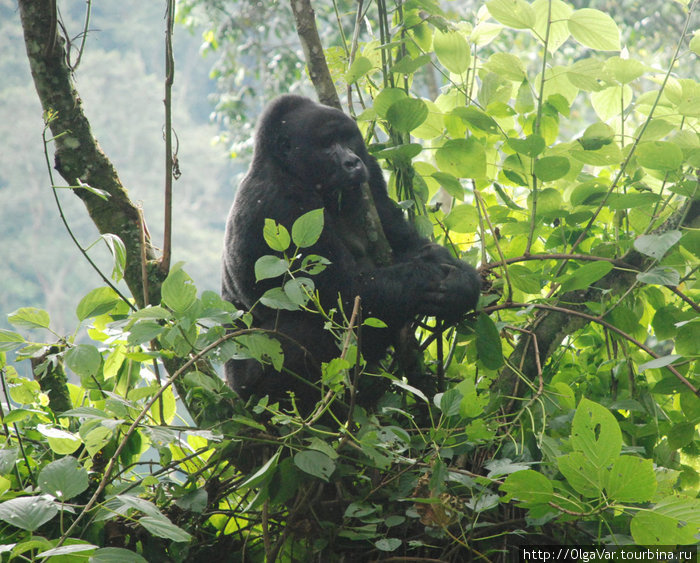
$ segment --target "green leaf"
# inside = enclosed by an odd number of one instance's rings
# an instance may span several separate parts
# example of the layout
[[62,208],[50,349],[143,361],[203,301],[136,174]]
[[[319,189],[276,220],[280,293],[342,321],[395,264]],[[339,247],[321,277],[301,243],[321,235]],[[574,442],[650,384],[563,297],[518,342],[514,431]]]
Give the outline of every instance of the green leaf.
[[468,139],[452,139],[447,141],[436,152],[435,158],[440,170],[459,178],[483,178],[486,174],[486,153],[484,148],[473,136]]
[[39,475],[38,483],[42,491],[60,499],[64,501],[71,499],[86,490],[89,485],[87,472],[77,459],[71,456],[67,456],[46,465],[42,470]]
[[518,505],[527,507],[539,504],[546,504],[553,499],[553,486],[551,481],[547,477],[536,471],[528,469],[514,472],[510,474],[501,486],[500,490],[506,493],[505,501],[509,501],[514,498],[521,502]]
[[484,65],[486,69],[502,77],[512,81],[520,83],[526,78],[526,74],[523,62],[518,56],[510,53],[495,53],[490,56],[488,60]]
[[381,551],[388,552],[394,551],[400,547],[403,543],[401,539],[395,538],[382,538],[384,539],[377,540],[374,544],[377,549]]
[[618,56],[614,56],[606,60],[604,64],[604,69],[608,72],[621,84],[626,84],[631,82],[644,75],[647,69],[646,65],[634,59],[624,59]]
[[508,274],[513,286],[520,290],[530,294],[539,294],[542,289],[539,276],[531,271],[525,266],[517,264],[513,264],[508,267]]
[[164,517],[143,516],[138,522],[148,531],[155,536],[171,540],[175,542],[186,542],[190,540],[192,536],[188,533],[172,523],[171,521]]
[[640,503],[650,501],[656,492],[656,479],[652,460],[628,456],[621,456],[616,459],[610,472],[606,487],[606,491],[610,497],[620,502]]
[[676,286],[680,283],[680,276],[679,272],[672,268],[668,267],[657,267],[645,272],[638,273],[636,277],[639,282],[651,285]]
[[293,311],[299,310],[299,305],[291,300],[285,292],[283,288],[277,287],[266,291],[260,299],[260,302],[267,307],[274,309],[277,309]]
[[50,324],[50,318],[48,313],[44,310],[33,307],[23,307],[8,315],[8,320],[13,326],[30,329],[41,328],[48,328]]
[[126,248],[123,242],[117,235],[109,233],[100,235],[107,245],[113,257],[113,269],[111,275],[112,279],[118,282],[123,278],[123,276],[126,264],[126,257],[127,255]]
[[273,250],[283,252],[287,250],[292,242],[288,231],[284,226],[277,223],[273,219],[266,218],[264,223],[263,234],[264,239],[269,247]]
[[682,356],[676,354],[672,354],[658,358],[657,358],[639,365],[637,369],[640,373],[648,369],[656,369],[664,367],[673,363]]
[[476,325],[476,338],[477,356],[486,368],[494,370],[498,369],[503,363],[502,347],[499,332],[496,326],[489,316],[482,313],[478,317]]
[[248,477],[245,481],[237,486],[240,488],[254,488],[273,475],[277,467],[281,451],[278,449],[274,455],[261,467],[252,475]]
[[82,443],[80,438],[70,432],[42,424],[38,424],[37,429],[41,434],[47,438],[51,450],[60,455],[69,455],[76,451]]
[[644,193],[611,194],[607,201],[607,207],[612,210],[629,209],[640,207],[647,207],[654,204],[661,199],[660,195],[655,193],[643,192]]
[[90,558],[88,563],[149,563],[141,555],[123,548],[103,548],[96,551]]
[[618,28],[613,19],[608,15],[598,10],[586,8],[573,12],[569,19],[569,30],[574,39],[585,46],[598,50],[609,50],[620,51],[620,33]]
[[292,239],[295,245],[301,248],[309,247],[316,243],[320,236],[324,226],[324,220],[323,209],[319,208],[308,212],[304,214],[294,221],[292,228]]
[[467,107],[457,107],[450,113],[457,116],[470,125],[472,129],[485,132],[489,134],[498,134],[500,131],[498,124],[492,117],[478,108],[472,106]]
[[641,510],[637,512],[630,522],[630,532],[636,544],[643,545],[694,545],[697,541],[695,537],[700,527],[700,500],[694,499],[668,496],[662,500],[650,510]]
[[396,130],[404,133],[408,133],[422,124],[428,118],[428,108],[424,101],[416,98],[403,98],[391,104],[386,113],[386,118]]
[[424,65],[430,63],[431,59],[430,55],[426,53],[415,58],[415,59],[408,55],[405,56],[391,67],[390,72],[400,74],[413,74]]
[[561,456],[557,458],[557,466],[571,487],[585,497],[592,498],[600,496],[602,492],[603,486],[601,474],[602,470],[594,465],[582,452],[578,451],[565,455]]
[[587,459],[591,461],[596,468],[603,468],[608,465],[619,456],[622,444],[622,436],[618,422],[609,410],[602,406],[583,397],[579,404],[572,422],[571,444],[574,449],[583,453]]
[[286,260],[272,255],[266,255],[259,258],[256,262],[254,268],[256,281],[277,277],[287,272],[288,266]]
[[19,334],[15,332],[5,329],[0,329],[0,353],[10,351],[18,347],[27,341]]
[[587,288],[594,283],[601,279],[613,269],[613,264],[606,261],[596,261],[585,264],[576,270],[556,280],[561,284],[561,292],[573,291]]
[[359,56],[353,62],[351,66],[345,75],[346,82],[350,85],[354,83],[372,69],[372,62],[367,57]]
[[448,30],[446,33],[436,29],[433,36],[433,47],[439,62],[449,71],[456,74],[461,74],[467,71],[471,62],[471,55],[469,46],[464,36],[457,31]]
[[68,368],[81,377],[91,377],[97,374],[102,362],[102,356],[95,346],[88,344],[81,344],[70,348],[66,352],[64,358]]
[[517,152],[533,158],[540,154],[545,148],[545,141],[541,136],[532,134],[525,139],[509,138],[507,141],[508,146]]
[[488,10],[492,17],[505,26],[517,29],[532,29],[535,27],[536,19],[535,13],[531,6],[523,0],[489,0],[486,4]]
[[325,454],[321,452],[313,450],[307,450],[296,453],[294,457],[294,462],[296,466],[304,472],[319,478],[327,482],[335,469],[335,463]]
[[0,519],[15,527],[32,532],[53,518],[58,514],[58,508],[54,502],[43,496],[32,496],[13,499],[0,503]]
[[560,179],[568,173],[570,169],[570,163],[567,157],[560,156],[547,156],[536,161],[534,167],[534,173],[541,181],[545,182]]
[[404,90],[397,88],[385,88],[375,97],[373,105],[375,111],[379,117],[386,119],[389,108],[396,102],[407,97],[407,95]]
[[93,290],[83,297],[77,307],[76,314],[80,321],[111,312],[120,301],[119,297],[112,288],[106,287],[101,287]]
[[283,291],[290,301],[300,307],[305,306],[313,296],[315,289],[315,283],[309,278],[300,277],[286,281],[284,285]]
[[78,543],[80,544],[62,545],[62,546],[38,553],[36,558],[41,558],[65,555],[70,555],[70,554],[96,550],[99,546],[87,543]]
[[690,50],[697,55],[700,56],[700,31],[695,31],[694,35],[690,41],[689,46]]
[[649,141],[640,143],[637,148],[636,153],[637,160],[641,166],[653,170],[659,170],[667,172],[673,171],[679,168],[683,163],[683,153],[680,147],[675,143],[668,141]]
[[161,288],[161,296],[164,304],[176,313],[182,313],[195,302],[197,290],[191,277],[181,269],[182,264],[178,264],[172,268],[167,277],[163,282]]
[[682,238],[682,233],[677,230],[672,230],[659,235],[654,234],[650,235],[640,235],[634,242],[634,248],[641,253],[651,257],[658,261]]
[[[145,342],[149,342],[157,337],[165,331],[166,327],[154,320],[144,320],[136,323],[129,330],[129,335],[127,339],[128,344],[132,346],[136,346]],[[111,361],[116,361],[120,358],[115,358]]]
[[475,207],[469,204],[462,204],[454,207],[444,220],[445,227],[455,232],[462,233],[474,233],[479,223],[479,218],[478,213]]

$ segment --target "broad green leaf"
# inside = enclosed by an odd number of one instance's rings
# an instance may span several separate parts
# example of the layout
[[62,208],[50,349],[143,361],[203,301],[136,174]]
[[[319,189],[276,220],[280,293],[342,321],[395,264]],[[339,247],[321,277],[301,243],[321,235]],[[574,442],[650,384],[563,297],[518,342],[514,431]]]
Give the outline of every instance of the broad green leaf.
[[182,264],[178,264],[172,268],[167,277],[163,282],[161,288],[161,296],[164,304],[176,313],[182,313],[195,302],[197,290],[191,277],[181,269]]
[[636,153],[637,160],[641,166],[653,170],[659,170],[667,172],[673,171],[679,168],[683,163],[683,153],[680,147],[675,143],[668,141],[650,141],[640,143],[637,148]]
[[98,546],[86,543],[63,545],[62,546],[38,553],[36,558],[41,558],[65,555],[69,555],[75,553],[79,553],[96,550]]
[[[537,201],[536,216],[544,218],[553,218],[562,216],[564,213],[561,192],[557,189],[550,187],[541,189],[537,192]],[[528,196],[528,207],[531,211],[533,203],[533,195],[531,192]]]
[[675,344],[676,352],[688,357],[697,357],[700,353],[700,349],[698,346],[698,342],[700,342],[700,322],[695,321],[681,324],[678,335],[676,337]]
[[419,69],[429,63],[430,63],[431,59],[430,55],[426,53],[413,59],[410,55],[406,55],[391,67],[390,72],[400,74],[414,74]]
[[433,47],[439,62],[452,73],[459,74],[466,72],[470,65],[471,61],[471,55],[469,46],[464,36],[457,31],[448,30],[444,33],[438,29],[435,29],[433,37]]
[[648,67],[639,61],[632,59],[624,59],[618,56],[613,56],[606,60],[604,64],[604,68],[608,72],[621,84],[627,84],[644,75]]
[[276,223],[273,219],[266,218],[264,223],[263,234],[264,239],[269,247],[273,250],[283,252],[289,248],[291,242],[291,238],[287,229],[283,225]]
[[616,132],[607,124],[599,121],[588,126],[579,141],[582,147],[586,150],[597,150],[612,143]]
[[33,307],[23,307],[8,315],[8,321],[14,326],[22,328],[34,329],[37,328],[48,328],[50,324],[50,318],[48,313],[44,310]]
[[576,270],[556,280],[561,284],[561,292],[573,291],[587,288],[608,274],[613,268],[613,264],[606,261],[596,261],[585,264]]
[[404,90],[397,88],[385,88],[375,97],[373,106],[378,116],[385,119],[387,118],[387,113],[390,107],[396,102],[407,97],[407,95]]
[[323,209],[319,208],[308,212],[304,214],[294,221],[292,228],[292,241],[300,248],[306,248],[311,246],[316,243],[320,236],[324,226],[324,220]]
[[587,150],[574,146],[568,153],[572,158],[580,162],[594,166],[601,166],[616,165],[621,162],[623,158],[621,150],[616,143],[611,143],[594,150]]
[[513,499],[520,501],[518,505],[527,507],[539,504],[546,504],[553,499],[553,486],[550,480],[539,472],[529,469],[511,473],[505,480],[499,489],[507,494],[504,500],[509,501]]
[[469,204],[462,204],[453,207],[449,214],[445,217],[444,222],[445,226],[450,230],[460,233],[474,233],[479,223],[478,213],[475,207]]
[[285,283],[283,288],[284,292],[291,302],[301,307],[306,305],[313,296],[315,290],[315,286],[312,279],[303,277],[300,277],[290,280]]
[[581,451],[576,451],[569,454],[558,457],[556,461],[559,469],[566,479],[570,486],[584,497],[593,498],[601,496],[603,488],[602,477],[603,472],[601,468],[597,467]]
[[306,473],[327,481],[335,469],[335,463],[325,454],[321,452],[313,450],[303,450],[294,455],[294,462],[297,467]]
[[287,263],[284,259],[271,255],[266,255],[259,258],[256,262],[254,268],[256,281],[277,277],[287,272]]
[[544,182],[560,179],[568,173],[570,169],[570,162],[566,157],[560,156],[547,156],[536,161],[534,167],[534,172],[538,179]]
[[680,355],[672,354],[658,358],[657,358],[639,365],[637,369],[640,373],[648,369],[656,369],[664,367],[672,364],[681,357]]
[[67,431],[42,424],[37,425],[37,430],[48,439],[49,446],[54,452],[60,455],[68,455],[74,453],[81,445],[81,439],[77,436]]
[[647,192],[640,193],[627,193],[611,194],[607,201],[607,207],[612,210],[627,209],[650,206],[661,200],[661,196],[659,194]]
[[486,173],[486,153],[483,146],[473,136],[468,139],[453,139],[449,140],[441,147],[435,153],[436,162],[441,171],[451,174],[456,177],[463,178],[483,178]]
[[386,118],[393,127],[397,130],[404,133],[408,133],[420,126],[428,118],[428,108],[424,101],[416,98],[403,98],[391,104],[386,113]]
[[[161,325],[158,321],[152,320],[146,320],[135,323],[129,330],[129,334],[127,341],[129,345],[134,346],[153,340],[165,331],[166,327]],[[113,361],[119,360],[116,357]]]
[[111,312],[120,301],[120,299],[113,289],[106,287],[100,287],[91,291],[81,299],[76,310],[76,315],[80,321]]
[[376,541],[374,544],[377,549],[384,552],[390,552],[394,551],[400,547],[403,543],[401,539],[395,538],[383,538]]
[[640,235],[634,242],[634,248],[641,253],[651,257],[658,261],[682,238],[682,233],[677,230],[672,230],[658,235],[654,234],[650,235]]
[[477,356],[486,368],[493,370],[498,369],[503,363],[502,347],[499,332],[493,320],[488,316],[482,313],[478,317],[476,325],[476,330]]
[[346,82],[350,85],[354,83],[372,69],[372,62],[366,57],[362,56],[358,56],[353,62],[351,66],[345,75]]
[[[423,100],[428,110],[428,115],[424,122],[416,128],[411,131],[412,136],[421,139],[428,140],[436,138],[442,135],[445,127],[444,122],[444,116],[442,112],[435,103],[429,100]],[[417,148],[412,149],[411,153],[407,154],[404,158],[409,161],[422,151],[423,147],[419,144]],[[399,149],[411,145],[399,145]]]
[[260,302],[267,307],[274,309],[277,309],[293,311],[299,310],[299,305],[291,300],[282,287],[277,287],[266,291],[260,299]]
[[591,94],[591,104],[601,120],[606,121],[617,117],[619,119],[620,112],[625,110],[629,105],[633,98],[633,93],[631,87],[627,85],[613,85]]
[[640,503],[652,500],[656,490],[656,479],[652,460],[628,456],[619,456],[610,471],[606,487],[607,494],[613,499],[622,502]]
[[274,455],[261,467],[252,475],[248,477],[245,481],[238,486],[238,488],[252,488],[257,486],[265,480],[273,475],[275,470],[276,470],[281,451],[278,449]]
[[588,47],[598,50],[620,51],[620,33],[618,28],[613,19],[608,15],[598,10],[586,8],[573,12],[569,19],[569,31],[576,41]]
[[67,456],[46,465],[42,470],[39,475],[38,483],[42,491],[60,499],[64,501],[68,500],[85,491],[89,487],[88,478],[88,474],[84,467],[73,456]]
[[603,468],[611,463],[618,457],[621,450],[622,442],[621,430],[617,421],[610,411],[604,407],[583,397],[579,404],[572,422],[571,444],[574,449],[582,453],[596,468]]
[[451,113],[452,115],[456,115],[465,122],[468,123],[471,129],[485,132],[489,134],[497,134],[501,131],[497,122],[489,115],[475,106],[471,106],[467,107],[459,107],[454,109]]
[[637,280],[642,283],[652,285],[677,286],[680,282],[680,276],[679,272],[672,268],[668,267],[657,267],[645,272],[641,272],[637,274]]
[[55,503],[44,496],[32,496],[16,498],[0,503],[0,519],[15,527],[32,532],[51,519],[58,514],[58,509]]
[[532,29],[535,27],[536,19],[535,13],[531,6],[524,0],[490,0],[485,4],[492,17],[505,26],[517,29]]
[[521,154],[534,158],[542,152],[544,151],[546,145],[544,140],[541,136],[532,134],[525,139],[509,138],[506,143],[515,151]]
[[530,294],[539,294],[542,288],[539,277],[536,273],[534,273],[525,266],[517,264],[509,265],[508,272],[509,278],[513,286],[520,290]]
[[172,522],[163,516],[163,517],[144,516],[137,521],[149,532],[155,536],[171,540],[175,542],[186,542],[190,540],[192,536],[188,533],[172,523]]
[[700,31],[695,31],[694,35],[690,41],[689,46],[690,50],[697,55],[700,56]]
[[271,364],[279,372],[282,368],[284,357],[281,346],[279,341],[264,334],[255,333],[238,336],[235,340],[236,344],[242,348],[245,353],[243,357],[252,358],[264,363]]
[[65,361],[68,368],[81,377],[93,377],[98,371],[102,362],[102,356],[95,346],[88,344],[82,344],[69,348],[66,352],[64,356]]
[[696,499],[667,496],[651,509],[641,510],[635,514],[630,523],[630,532],[636,544],[643,545],[694,545],[697,541],[695,536],[700,532],[700,501]]
[[19,334],[15,332],[8,330],[4,329],[0,329],[0,353],[10,351],[18,347],[27,341]]
[[521,59],[516,55],[509,53],[495,53],[490,56],[484,67],[488,70],[504,78],[520,84],[526,77],[526,73],[524,65]]
[[539,40],[543,42],[546,35],[546,26],[549,17],[551,21],[549,32],[549,41],[547,47],[548,51],[553,52],[557,50],[568,38],[570,34],[567,23],[570,16],[573,10],[570,5],[560,0],[536,0],[532,3],[532,7],[536,15],[536,23],[534,29]]

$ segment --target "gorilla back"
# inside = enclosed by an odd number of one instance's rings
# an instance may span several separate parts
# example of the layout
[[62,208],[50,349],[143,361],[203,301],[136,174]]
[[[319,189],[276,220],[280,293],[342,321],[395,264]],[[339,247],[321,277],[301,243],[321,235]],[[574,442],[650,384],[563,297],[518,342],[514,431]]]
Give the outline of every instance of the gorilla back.
[[[368,154],[360,132],[353,120],[339,110],[321,105],[301,96],[285,95],[273,100],[259,120],[252,164],[237,192],[227,220],[223,260],[222,296],[244,310],[253,309],[254,326],[277,332],[284,352],[284,369],[279,372],[254,360],[229,360],[226,365],[226,380],[241,397],[270,395],[274,399],[282,399],[287,391],[294,391],[301,404],[310,407],[320,398],[318,387],[321,364],[340,354],[332,334],[324,329],[322,316],[313,313],[270,309],[257,302],[268,289],[279,285],[279,280],[255,281],[254,264],[262,255],[274,254],[262,237],[265,218],[272,219],[290,229],[294,221],[307,212],[322,207],[324,211],[324,229],[318,241],[306,250],[308,254],[320,255],[332,263],[313,279],[324,309],[336,307],[340,298],[345,311],[350,312],[355,296],[360,295],[364,316],[379,317],[388,327],[374,330],[364,341],[362,355],[370,362],[379,360],[404,327],[420,314],[455,320],[476,306],[481,281],[472,267],[454,257],[447,249],[419,236],[388,196],[382,173],[375,159]],[[347,211],[359,204],[360,184],[368,182],[381,223],[392,251],[392,264],[377,266],[367,248],[367,238],[361,227],[352,225]]]

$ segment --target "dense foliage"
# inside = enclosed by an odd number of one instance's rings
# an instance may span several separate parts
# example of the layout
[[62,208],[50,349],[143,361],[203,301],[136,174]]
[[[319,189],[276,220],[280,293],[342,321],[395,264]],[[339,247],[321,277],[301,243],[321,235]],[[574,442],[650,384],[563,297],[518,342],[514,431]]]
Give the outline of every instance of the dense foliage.
[[[340,343],[338,359],[324,366],[325,398],[307,418],[265,400],[245,406],[202,366],[201,359],[218,364],[235,355],[280,364],[284,361],[274,336],[249,328],[249,317],[209,291],[199,292],[181,264],[172,267],[161,287],[161,302],[137,310],[108,287],[100,287],[77,300],[75,331],[56,335],[47,312],[28,306],[8,315],[15,330],[0,330],[0,349],[34,365],[35,381],[22,378],[2,353],[2,448],[0,452],[0,552],[31,560],[52,556],[95,561],[196,560],[215,555],[228,561],[377,559],[394,556],[446,560],[512,560],[513,546],[544,543],[677,545],[697,543],[700,530],[700,408],[698,366],[698,170],[700,166],[700,82],[675,72],[685,58],[700,55],[700,36],[687,31],[694,5],[685,8],[684,29],[672,31],[677,47],[662,69],[621,48],[618,25],[602,11],[574,8],[560,0],[489,0],[472,21],[457,20],[430,1],[407,2],[390,9],[380,0],[378,16],[368,13],[378,31],[328,58],[340,91],[346,92],[374,155],[385,165],[392,193],[421,230],[477,266],[488,283],[478,313],[451,328],[429,318],[415,328],[423,347],[425,368],[440,384],[434,396],[403,381],[390,360],[369,374],[358,353],[358,328],[350,311],[322,311],[310,288],[323,260],[303,254],[324,229],[321,213],[306,214],[289,230],[270,221],[262,233],[271,251],[256,267],[257,279],[280,278],[280,287],[263,296],[267,307],[304,308],[325,316]],[[356,377],[389,377],[394,385],[373,413],[353,405],[352,384]],[[123,273],[124,257],[115,242],[115,280]],[[341,420],[332,405],[347,398],[351,411]]]

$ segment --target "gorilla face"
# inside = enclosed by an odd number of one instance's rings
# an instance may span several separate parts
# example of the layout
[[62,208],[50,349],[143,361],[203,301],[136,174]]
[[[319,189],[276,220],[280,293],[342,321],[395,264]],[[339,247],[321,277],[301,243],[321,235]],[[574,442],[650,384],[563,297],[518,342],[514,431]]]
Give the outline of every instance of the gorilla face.
[[289,107],[283,116],[268,115],[265,125],[266,129],[272,134],[275,147],[272,152],[279,160],[281,167],[306,184],[311,184],[318,190],[325,193],[358,186],[369,179],[369,173],[364,161],[368,159],[364,142],[354,121],[342,112],[336,109],[314,103],[302,98],[303,103]]

